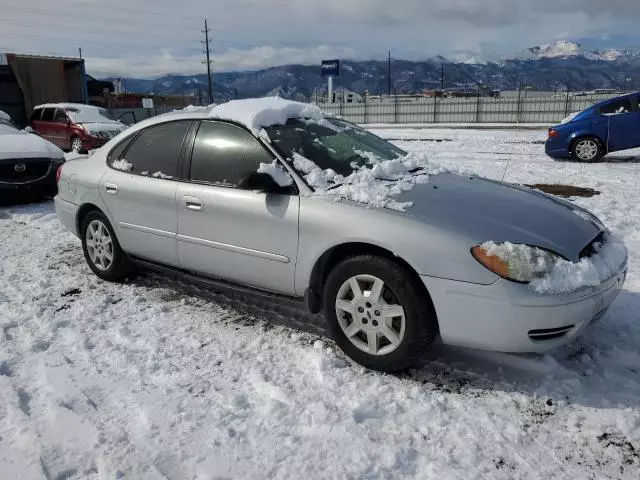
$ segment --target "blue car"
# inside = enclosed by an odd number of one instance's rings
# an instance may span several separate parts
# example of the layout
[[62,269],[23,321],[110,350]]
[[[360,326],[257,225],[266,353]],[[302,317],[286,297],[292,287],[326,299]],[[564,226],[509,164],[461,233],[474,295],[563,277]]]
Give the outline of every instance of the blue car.
[[623,150],[640,147],[640,93],[633,93],[598,103],[578,114],[565,123],[550,128],[545,146],[546,154],[554,158],[571,158],[584,162],[592,162],[598,160],[608,153]]

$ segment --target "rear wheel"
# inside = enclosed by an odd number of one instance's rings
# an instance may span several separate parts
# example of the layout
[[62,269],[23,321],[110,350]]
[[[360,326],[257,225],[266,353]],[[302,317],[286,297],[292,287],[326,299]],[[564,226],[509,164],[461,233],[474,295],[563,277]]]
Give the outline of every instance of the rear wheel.
[[82,153],[83,149],[83,145],[82,140],[78,137],[72,137],[71,142],[71,148],[72,152],[77,153]]
[[133,265],[120,246],[113,230],[106,216],[101,211],[93,210],[86,215],[82,222],[81,231],[82,246],[85,258],[90,268],[98,277],[110,281],[122,281],[133,272]]
[[584,162],[592,162],[600,160],[605,154],[601,141],[594,137],[584,137],[575,141],[572,147],[572,155],[578,160]]
[[433,341],[438,331],[435,313],[427,294],[413,279],[414,275],[401,265],[388,259],[370,255],[363,255],[346,259],[335,267],[327,279],[324,290],[324,310],[336,342],[344,352],[356,362],[368,368],[383,371],[393,372],[417,365],[420,357]]

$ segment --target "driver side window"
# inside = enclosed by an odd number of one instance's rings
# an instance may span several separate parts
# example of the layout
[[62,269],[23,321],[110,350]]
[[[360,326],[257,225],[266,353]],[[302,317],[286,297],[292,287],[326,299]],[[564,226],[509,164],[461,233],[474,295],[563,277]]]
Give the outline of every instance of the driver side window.
[[270,164],[275,160],[274,156],[269,152],[249,133],[243,129],[231,124],[213,121],[202,121],[195,139],[190,168],[190,181],[234,188],[238,188],[242,178],[249,174],[257,172],[261,163]]

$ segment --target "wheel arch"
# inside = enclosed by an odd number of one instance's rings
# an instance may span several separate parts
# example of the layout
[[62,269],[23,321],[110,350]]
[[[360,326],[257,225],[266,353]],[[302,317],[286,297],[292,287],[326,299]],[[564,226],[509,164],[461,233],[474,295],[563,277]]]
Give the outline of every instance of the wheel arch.
[[569,148],[569,152],[572,153],[575,145],[579,140],[586,138],[593,138],[597,140],[600,144],[603,150],[604,154],[608,153],[607,144],[601,137],[601,136],[596,133],[592,132],[581,131],[574,134],[570,137]]
[[85,203],[81,205],[77,212],[75,221],[76,225],[76,230],[80,236],[81,234],[81,229],[82,223],[84,219],[88,213],[94,210],[98,211],[106,215],[102,209],[96,205],[92,203]]
[[331,247],[318,258],[313,266],[309,280],[309,285],[305,293],[305,300],[309,309],[313,313],[319,313],[322,309],[324,284],[327,278],[334,267],[342,261],[347,258],[358,255],[367,254],[379,256],[393,261],[403,266],[410,274],[412,280],[424,294],[428,302],[433,306],[433,302],[427,289],[416,270],[404,259],[385,248],[377,245],[363,242],[348,242]]

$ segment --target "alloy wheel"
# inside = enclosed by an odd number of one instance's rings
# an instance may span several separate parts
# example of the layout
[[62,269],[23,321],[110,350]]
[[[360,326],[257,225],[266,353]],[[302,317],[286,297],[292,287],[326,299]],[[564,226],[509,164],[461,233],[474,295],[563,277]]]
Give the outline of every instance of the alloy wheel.
[[598,153],[599,149],[598,144],[594,140],[590,139],[580,140],[576,147],[576,153],[577,157],[581,160],[588,161],[595,159]]
[[76,153],[80,153],[81,152],[83,147],[82,142],[79,138],[74,138],[71,145],[72,149],[72,151]]
[[88,254],[93,264],[98,270],[105,271],[109,269],[113,262],[113,244],[111,236],[108,229],[104,223],[99,220],[94,220],[89,223],[86,232],[86,245]]
[[405,312],[396,295],[381,279],[375,276],[362,274],[352,277],[343,283],[338,292],[335,303],[336,316],[343,332],[350,342],[360,350],[369,354],[379,356],[388,354],[396,350],[402,342],[406,327]]

